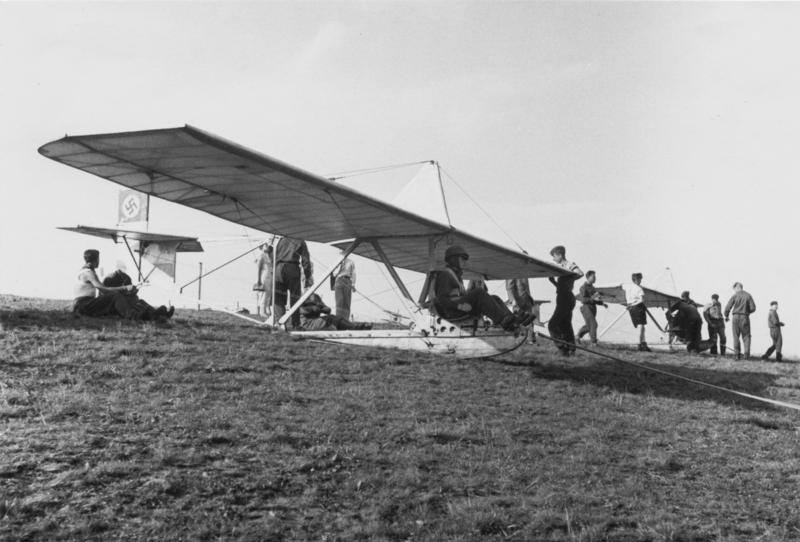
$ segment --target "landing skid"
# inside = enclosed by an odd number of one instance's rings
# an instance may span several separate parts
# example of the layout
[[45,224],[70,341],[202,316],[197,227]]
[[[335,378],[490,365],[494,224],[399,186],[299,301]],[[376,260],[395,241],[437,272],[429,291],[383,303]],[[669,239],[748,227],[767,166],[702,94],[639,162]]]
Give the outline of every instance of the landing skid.
[[459,359],[484,358],[500,355],[511,351],[524,344],[527,338],[527,332],[523,329],[518,333],[507,332],[496,328],[487,328],[461,327],[440,318],[433,318],[427,326],[414,326],[406,330],[362,330],[340,331],[292,331],[291,335],[298,338],[317,340],[333,343],[414,351],[449,356]]

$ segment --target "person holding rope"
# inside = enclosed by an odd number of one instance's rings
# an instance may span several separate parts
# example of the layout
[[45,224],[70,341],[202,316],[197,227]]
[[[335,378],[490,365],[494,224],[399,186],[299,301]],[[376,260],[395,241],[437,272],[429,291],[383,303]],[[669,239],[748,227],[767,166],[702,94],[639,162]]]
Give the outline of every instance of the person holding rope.
[[[274,294],[275,300],[274,315],[276,322],[285,314],[290,302],[293,303],[300,298],[303,279],[301,275],[301,268],[305,278],[304,285],[307,288],[313,285],[313,269],[308,248],[305,241],[284,236],[276,245],[274,249],[274,256],[276,260],[275,279],[275,290]],[[299,311],[295,311],[291,318],[291,324],[293,328],[300,328],[300,316]]]
[[579,340],[588,333],[592,345],[597,345],[598,342],[597,333],[598,324],[596,318],[598,304],[599,305],[607,308],[607,304],[602,301],[600,294],[593,285],[596,280],[596,271],[590,270],[585,274],[586,280],[579,290],[578,298],[582,304],[580,311],[586,324],[580,328],[577,338]]
[[770,307],[768,318],[768,325],[772,342],[772,344],[761,358],[763,360],[768,360],[773,352],[776,354],[776,361],[781,362],[782,360],[782,332],[781,328],[785,325],[780,319],[777,312],[778,306],[778,301],[772,301]]
[[633,326],[639,331],[639,340],[638,351],[651,352],[646,342],[646,338],[647,310],[644,304],[644,291],[641,286],[643,275],[637,272],[631,275],[632,282],[623,285],[626,301],[625,305],[630,315]]
[[576,301],[573,291],[575,280],[584,274],[576,264],[567,260],[565,256],[565,247],[558,245],[549,252],[556,264],[572,273],[571,275],[560,276],[556,279],[549,277],[550,282],[556,286],[556,306],[553,314],[548,322],[548,329],[551,336],[561,341],[557,345],[561,353],[568,356],[575,353],[575,336],[572,321],[572,316]]

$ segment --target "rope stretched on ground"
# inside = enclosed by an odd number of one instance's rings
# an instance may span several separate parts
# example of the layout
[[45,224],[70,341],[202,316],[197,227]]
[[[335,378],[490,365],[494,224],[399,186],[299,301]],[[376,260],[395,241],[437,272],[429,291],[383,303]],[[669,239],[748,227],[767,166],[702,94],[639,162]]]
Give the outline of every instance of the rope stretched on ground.
[[800,411],[800,405],[775,400],[753,395],[698,380],[652,367],[644,364],[624,359],[584,347],[580,345],[569,343],[565,341],[551,337],[540,332],[536,332],[537,337],[549,340],[557,344],[566,345],[570,347],[584,351],[594,355],[653,372],[699,385],[758,401]]

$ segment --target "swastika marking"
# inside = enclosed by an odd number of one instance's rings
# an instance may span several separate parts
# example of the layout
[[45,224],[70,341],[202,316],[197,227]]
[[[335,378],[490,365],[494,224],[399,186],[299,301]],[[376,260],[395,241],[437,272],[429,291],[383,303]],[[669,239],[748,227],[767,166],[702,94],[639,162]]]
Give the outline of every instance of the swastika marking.
[[139,198],[135,195],[129,195],[123,200],[122,207],[122,212],[125,217],[130,218],[138,215],[140,211],[140,205]]

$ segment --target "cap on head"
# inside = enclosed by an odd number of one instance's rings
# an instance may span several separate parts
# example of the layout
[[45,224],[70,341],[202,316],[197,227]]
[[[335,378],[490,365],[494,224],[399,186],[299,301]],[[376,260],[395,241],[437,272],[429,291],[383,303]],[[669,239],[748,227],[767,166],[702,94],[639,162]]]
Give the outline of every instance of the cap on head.
[[770,306],[777,306],[778,304],[778,302],[776,301],[771,301]]
[[550,256],[554,256],[557,254],[562,255],[560,256],[565,256],[565,247],[560,245],[553,247],[550,252]]
[[447,260],[452,257],[458,256],[462,256],[468,260],[469,256],[465,249],[459,245],[450,245],[446,250],[444,255],[444,259]]
[[689,300],[690,298],[690,292],[688,291],[683,291],[681,294],[681,298],[684,300]]
[[98,260],[99,258],[99,251],[95,249],[86,249],[83,254],[84,261],[87,263]]
[[591,277],[592,277],[596,276],[596,272],[593,270],[588,270],[585,275],[587,279]]
[[717,300],[719,299],[719,295],[715,293],[716,294],[712,294],[711,297],[713,300]]
[[733,285],[733,287],[734,289],[739,288],[743,288],[743,286],[741,282],[735,282]]

